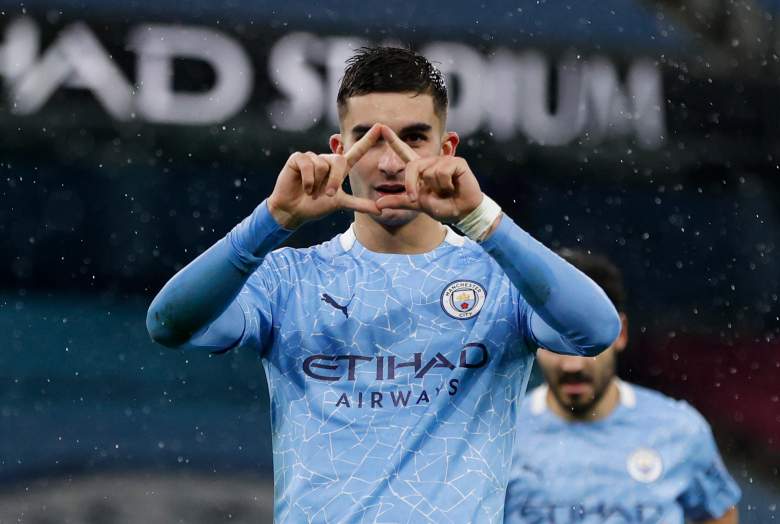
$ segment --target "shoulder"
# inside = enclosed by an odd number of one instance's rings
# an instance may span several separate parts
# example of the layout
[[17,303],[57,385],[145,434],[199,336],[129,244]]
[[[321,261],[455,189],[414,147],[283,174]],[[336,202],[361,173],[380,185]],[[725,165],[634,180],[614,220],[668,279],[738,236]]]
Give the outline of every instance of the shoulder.
[[676,399],[654,390],[633,384],[623,382],[622,387],[632,392],[635,397],[636,411],[640,416],[656,423],[661,427],[672,428],[681,433],[689,434],[691,436],[702,433],[708,433],[710,429],[708,423],[700,413],[686,401]]
[[546,398],[548,387],[545,383],[527,392],[520,406],[519,413],[522,418],[537,417],[543,414],[547,409]]
[[455,247],[462,256],[471,257],[478,260],[484,261],[498,268],[498,264],[493,257],[486,252],[479,243],[457,233],[450,229],[447,235],[448,242]]
[[[540,456],[529,456],[529,450],[535,449],[535,444],[545,440],[554,429],[555,419],[550,416],[546,402],[547,386],[543,384],[533,389],[528,391],[519,404],[516,414],[515,437],[515,445],[513,453],[515,460],[532,461]],[[559,438],[564,438],[565,434],[559,434]]]
[[344,250],[340,247],[339,240],[341,235],[337,235],[329,240],[322,243],[311,246],[301,248],[285,247],[279,248],[266,255],[265,260],[279,268],[290,267],[290,268],[303,265],[307,266],[313,262],[324,261],[330,261],[344,254]]
[[518,297],[516,290],[505,272],[495,259],[478,243],[449,229],[445,239],[448,244],[445,265],[456,274],[470,275],[463,278],[472,278],[483,284],[488,285],[494,298],[504,296],[511,298],[512,302],[516,302]]
[[282,247],[267,254],[264,258],[262,263],[250,277],[250,282],[268,279],[285,281],[288,276],[300,277],[303,272],[308,274],[325,271],[334,271],[338,265],[333,263],[339,257],[343,259],[344,251],[339,244],[340,234],[327,241],[316,245],[302,248]]

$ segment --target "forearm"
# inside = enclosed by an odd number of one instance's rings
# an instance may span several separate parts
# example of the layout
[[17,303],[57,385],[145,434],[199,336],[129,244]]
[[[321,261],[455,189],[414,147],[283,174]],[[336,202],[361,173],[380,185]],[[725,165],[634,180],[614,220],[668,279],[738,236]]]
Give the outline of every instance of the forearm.
[[[252,273],[261,263],[265,255],[280,244],[291,233],[278,225],[268,211],[264,201],[253,213],[238,225],[226,236],[177,273],[162,289],[154,299],[149,308],[146,322],[149,333],[153,340],[166,346],[177,347],[189,341],[193,335],[207,328],[209,324],[225,312]],[[221,322],[226,326],[243,326],[243,322]],[[233,327],[235,337],[241,337],[241,327]],[[234,315],[242,314],[239,308],[233,308]]]
[[517,225],[507,215],[502,215],[481,245],[499,264],[542,322],[531,323],[532,335],[541,346],[562,352],[584,355],[595,355],[610,345],[618,335],[620,328],[620,320],[616,310],[603,291],[585,275],[532,237]]

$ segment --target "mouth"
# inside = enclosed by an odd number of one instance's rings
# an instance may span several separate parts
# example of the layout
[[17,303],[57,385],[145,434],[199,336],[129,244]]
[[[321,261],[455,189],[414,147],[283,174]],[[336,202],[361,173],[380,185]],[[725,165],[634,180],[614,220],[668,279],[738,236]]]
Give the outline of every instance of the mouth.
[[591,380],[579,374],[575,374],[561,377],[558,385],[561,391],[565,394],[571,396],[576,396],[585,395],[591,393]]
[[560,385],[562,392],[570,396],[577,396],[584,395],[590,393],[591,389],[590,383],[586,382],[568,382]]
[[401,194],[405,193],[405,184],[389,184],[382,184],[374,187],[374,189],[380,197],[387,195],[394,195]]

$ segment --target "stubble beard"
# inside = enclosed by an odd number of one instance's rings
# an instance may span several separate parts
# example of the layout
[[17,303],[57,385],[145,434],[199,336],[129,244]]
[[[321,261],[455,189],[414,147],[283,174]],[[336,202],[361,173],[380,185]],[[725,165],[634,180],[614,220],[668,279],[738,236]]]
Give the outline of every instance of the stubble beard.
[[390,229],[396,229],[412,222],[420,214],[416,211],[408,210],[400,210],[400,212],[396,211],[393,211],[385,216],[385,212],[381,216],[371,215],[372,220],[373,220],[384,227]]

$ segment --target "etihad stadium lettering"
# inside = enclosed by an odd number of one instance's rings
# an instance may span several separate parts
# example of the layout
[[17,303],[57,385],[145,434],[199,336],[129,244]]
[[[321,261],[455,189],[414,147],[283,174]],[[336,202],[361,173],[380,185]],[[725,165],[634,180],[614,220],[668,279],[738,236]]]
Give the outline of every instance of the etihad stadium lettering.
[[[129,27],[123,51],[131,51],[133,71],[123,71],[93,29],[81,20],[59,28],[53,40],[43,49],[40,25],[30,16],[19,17],[6,24],[0,35],[0,72],[5,87],[4,98],[11,113],[20,117],[40,112],[55,92],[66,88],[90,91],[98,103],[114,120],[189,125],[221,124],[245,109],[252,98],[271,101],[256,115],[276,129],[302,133],[325,121],[330,127],[339,124],[334,99],[345,61],[358,46],[373,43],[361,38],[324,36],[303,32],[282,34],[253,61],[247,50],[260,47],[213,28],[155,23]],[[612,138],[635,138],[639,146],[650,149],[660,146],[666,136],[665,107],[661,70],[654,61],[642,58],[633,59],[620,74],[613,60],[599,55],[585,57],[572,53],[554,61],[536,49],[515,50],[499,47],[487,54],[460,42],[429,42],[421,47],[421,52],[439,64],[453,92],[448,119],[464,137],[484,128],[498,141],[510,140],[520,135],[539,145],[559,146],[578,141],[596,144]],[[176,87],[183,82],[173,64],[181,59],[199,62],[211,70],[214,80],[210,86],[198,90]],[[265,76],[254,70],[265,63]]]
[[369,372],[372,378],[378,381],[387,380],[394,380],[399,373],[406,372],[413,373],[414,378],[423,378],[431,369],[444,368],[452,370],[456,368],[480,368],[487,364],[489,356],[486,346],[480,343],[470,343],[465,345],[454,359],[449,358],[440,352],[426,358],[421,352],[412,353],[410,360],[405,361],[396,356],[332,355],[318,354],[310,356],[303,361],[303,372],[311,378],[322,381],[335,382],[340,380],[355,381],[358,373]]

